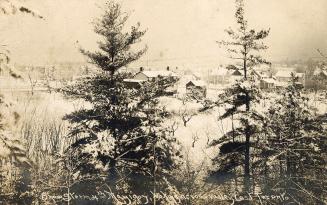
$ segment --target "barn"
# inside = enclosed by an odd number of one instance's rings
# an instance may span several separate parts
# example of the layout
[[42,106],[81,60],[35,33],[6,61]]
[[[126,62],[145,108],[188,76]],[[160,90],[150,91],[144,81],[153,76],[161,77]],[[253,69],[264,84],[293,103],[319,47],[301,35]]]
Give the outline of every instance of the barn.
[[204,81],[200,80],[190,80],[186,85],[186,94],[191,97],[202,98],[206,97],[207,91],[206,83]]

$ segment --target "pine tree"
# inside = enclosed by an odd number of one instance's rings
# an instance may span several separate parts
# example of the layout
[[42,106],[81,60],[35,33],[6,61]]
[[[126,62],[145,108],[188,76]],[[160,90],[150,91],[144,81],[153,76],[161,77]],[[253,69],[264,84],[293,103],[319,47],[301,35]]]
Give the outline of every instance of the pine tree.
[[309,99],[302,94],[302,88],[296,83],[296,79],[293,75],[292,83],[276,101],[271,106],[267,115],[267,124],[265,128],[267,139],[260,145],[263,149],[263,162],[269,171],[271,179],[266,181],[268,188],[274,187],[274,191],[285,192],[289,194],[294,202],[299,202],[303,204],[325,204],[324,197],[327,197],[322,191],[326,185],[326,157],[324,153],[326,153],[326,131],[321,120],[316,116],[313,108],[309,104]]
[[134,26],[132,26],[130,32],[124,32],[124,27],[128,19],[129,15],[123,12],[121,8],[121,5],[112,1],[108,1],[106,4],[106,8],[102,17],[96,21],[94,29],[95,33],[101,36],[104,40],[99,42],[100,51],[96,52],[91,52],[81,49],[81,52],[88,57],[91,63],[94,64],[103,70],[108,72],[112,75],[120,68],[125,66],[138,59],[147,51],[147,47],[137,51],[133,51],[132,46],[136,43],[140,42],[141,38],[145,34],[146,30],[140,30],[140,23],[138,23]]
[[239,122],[239,126],[226,134],[218,140],[212,142],[211,146],[221,145],[220,150],[220,154],[218,157],[217,162],[219,165],[219,170],[225,173],[230,173],[241,165],[243,165],[244,185],[246,193],[250,191],[251,159],[251,151],[250,149],[253,143],[253,135],[257,133],[259,128],[257,122],[261,120],[262,116],[255,108],[254,104],[259,102],[260,96],[259,90],[250,76],[250,71],[252,71],[257,64],[270,64],[259,55],[259,51],[267,49],[267,46],[263,44],[262,40],[268,36],[269,30],[256,31],[248,28],[248,23],[245,19],[244,14],[244,4],[243,0],[236,0],[236,10],[235,17],[237,22],[238,28],[234,30],[230,28],[226,30],[227,33],[231,39],[231,41],[219,41],[218,44],[227,47],[227,51],[232,55],[229,57],[240,63],[229,67],[235,70],[242,72],[244,78],[235,83],[232,87],[227,89],[225,93],[221,97],[221,102],[215,104],[228,104],[226,111],[220,118],[224,119],[232,117]]
[[[138,31],[139,24],[129,33],[122,33],[123,26],[128,18],[122,11],[119,4],[108,2],[104,17],[95,25],[95,31],[104,37],[105,42],[99,43],[100,51],[93,53],[81,50],[101,71],[95,74],[80,80],[72,85],[61,90],[68,97],[74,99],[82,99],[92,105],[88,108],[84,108],[67,115],[65,119],[72,123],[73,127],[71,134],[80,138],[71,146],[75,155],[75,159],[79,161],[79,171],[80,175],[106,174],[106,181],[112,190],[120,191],[145,192],[150,191],[155,192],[161,189],[161,185],[169,178],[169,170],[174,169],[180,155],[179,146],[175,139],[169,135],[169,131],[162,126],[164,119],[169,118],[171,114],[160,106],[160,97],[167,95],[166,88],[170,87],[176,80],[170,77],[166,78],[160,77],[152,82],[144,82],[138,89],[130,88],[124,83],[124,79],[132,77],[130,73],[116,72],[122,67],[136,60],[144,53],[145,49],[135,52],[131,51],[131,45],[139,41],[145,31]],[[116,190],[117,182],[123,187],[127,186],[126,190]],[[161,179],[155,177],[160,173]]]

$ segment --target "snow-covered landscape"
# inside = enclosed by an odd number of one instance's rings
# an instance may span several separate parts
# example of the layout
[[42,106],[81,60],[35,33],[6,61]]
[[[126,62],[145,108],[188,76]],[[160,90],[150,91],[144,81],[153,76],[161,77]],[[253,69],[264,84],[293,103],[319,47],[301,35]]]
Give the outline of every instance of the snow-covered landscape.
[[0,4],[4,43],[0,47],[0,205],[111,205],[160,205],[211,205],[327,204],[327,55],[326,44],[323,40],[327,31],[323,26],[316,32],[318,24],[325,25],[326,2],[319,0],[314,5],[307,1],[264,2],[257,0],[180,1],[159,0],[155,3],[147,0],[130,1],[120,0],[83,1],[71,0],[45,1],[27,0],[2,0]]

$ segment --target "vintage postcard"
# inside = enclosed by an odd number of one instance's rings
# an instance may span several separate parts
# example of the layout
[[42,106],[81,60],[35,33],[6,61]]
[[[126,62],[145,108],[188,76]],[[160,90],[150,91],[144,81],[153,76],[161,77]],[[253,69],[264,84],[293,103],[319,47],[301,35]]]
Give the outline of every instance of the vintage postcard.
[[272,1],[252,0],[0,0],[0,205],[258,205],[282,205],[287,204],[320,205],[327,204],[327,17],[327,0],[276,0]]

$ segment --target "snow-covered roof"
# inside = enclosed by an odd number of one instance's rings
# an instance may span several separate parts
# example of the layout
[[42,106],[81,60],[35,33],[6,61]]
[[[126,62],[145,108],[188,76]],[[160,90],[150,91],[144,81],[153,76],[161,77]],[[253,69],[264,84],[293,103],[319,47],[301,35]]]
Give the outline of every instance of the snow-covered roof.
[[283,77],[287,78],[291,77],[291,75],[293,72],[295,76],[301,78],[304,76],[304,73],[299,73],[292,71],[279,71],[274,75],[277,77]]
[[273,84],[277,82],[272,78],[265,78],[261,80],[267,83],[273,83]]
[[124,73],[128,72],[128,71],[127,67],[123,66],[125,67],[122,67],[116,71],[119,73]]
[[161,76],[166,77],[170,76],[177,77],[178,75],[174,72],[166,70],[159,71],[157,70],[155,71],[143,71],[139,72],[142,73],[148,77],[151,78]]
[[131,82],[140,83],[145,81],[146,80],[132,79],[125,79],[122,81],[127,82]]
[[238,70],[229,70],[230,75],[243,76],[243,73]]
[[268,74],[263,71],[254,70],[250,73],[256,75],[259,77],[264,78],[268,78],[269,77]]
[[292,71],[279,71],[274,75],[277,77],[291,77],[291,75]]
[[200,80],[192,80],[187,83],[187,84],[191,83],[195,86],[199,87],[203,87],[207,85],[206,84],[204,81]]
[[201,79],[201,75],[202,76],[200,72],[194,72],[192,73],[197,79]]

